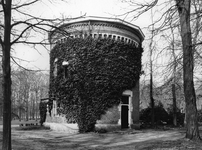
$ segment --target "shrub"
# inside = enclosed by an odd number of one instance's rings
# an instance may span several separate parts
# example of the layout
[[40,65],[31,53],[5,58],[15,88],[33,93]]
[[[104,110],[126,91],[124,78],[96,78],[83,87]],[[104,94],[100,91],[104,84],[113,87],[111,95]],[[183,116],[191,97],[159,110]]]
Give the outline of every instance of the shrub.
[[[182,114],[179,108],[177,108],[176,112],[177,122],[177,126],[183,126],[184,125],[184,121],[185,115],[183,112]],[[173,125],[173,114],[174,116],[173,111],[172,104],[168,109],[169,119],[170,117],[169,121],[170,122],[168,123]]]
[[[166,124],[168,123],[170,118],[169,119],[169,115],[163,107],[164,106],[160,104],[154,107],[154,114],[155,118],[154,123],[157,125],[162,125],[166,123]],[[152,111],[151,107],[147,107],[149,108],[146,108],[140,111],[140,119],[142,123],[142,127],[151,126]]]

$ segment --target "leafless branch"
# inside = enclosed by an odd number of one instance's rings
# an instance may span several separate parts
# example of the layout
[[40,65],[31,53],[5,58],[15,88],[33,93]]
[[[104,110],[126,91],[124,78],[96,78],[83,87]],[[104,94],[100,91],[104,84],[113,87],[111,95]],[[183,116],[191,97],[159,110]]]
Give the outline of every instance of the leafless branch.
[[136,13],[138,14],[134,15],[133,19],[139,18],[138,17],[152,8],[158,3],[158,0],[153,0],[152,2],[146,3],[148,2],[142,3],[138,3],[134,1],[128,0],[124,0],[124,2],[129,3],[137,8],[133,9],[132,10],[122,14],[118,15],[118,16],[122,16],[127,15],[132,13]]
[[15,5],[11,8],[14,10],[16,10],[23,7],[32,5],[33,4],[39,1],[40,0],[33,0],[33,1],[21,4],[22,5],[16,5],[15,7]]

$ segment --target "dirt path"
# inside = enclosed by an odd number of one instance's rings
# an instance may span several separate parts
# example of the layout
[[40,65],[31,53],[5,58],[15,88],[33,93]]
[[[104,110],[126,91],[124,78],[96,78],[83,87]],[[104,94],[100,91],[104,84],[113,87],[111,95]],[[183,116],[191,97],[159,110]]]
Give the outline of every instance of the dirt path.
[[[81,134],[68,134],[64,132],[58,132],[47,130],[31,130],[27,131],[21,130],[12,130],[12,144],[13,150],[137,150],[153,150],[151,149],[159,150],[163,149],[164,150],[175,150],[194,149],[198,150],[202,149],[202,145],[183,139],[184,135],[183,131],[174,130],[160,131],[147,130],[139,131],[132,130],[115,132],[108,133],[102,134],[95,133]],[[0,129],[0,146],[2,141],[2,132]]]

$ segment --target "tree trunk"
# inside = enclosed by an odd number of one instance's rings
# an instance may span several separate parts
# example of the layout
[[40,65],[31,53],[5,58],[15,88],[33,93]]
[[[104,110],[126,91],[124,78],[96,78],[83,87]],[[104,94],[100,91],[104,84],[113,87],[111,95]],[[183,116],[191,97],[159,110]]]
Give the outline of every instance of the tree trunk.
[[153,91],[153,79],[152,72],[151,70],[150,77],[150,94],[151,108],[151,124],[152,128],[154,128],[155,118],[154,105]]
[[33,99],[32,112],[32,118],[34,121],[35,117],[35,100]]
[[174,82],[172,85],[172,89],[173,103],[173,125],[176,126],[177,126],[177,112],[176,109],[177,111],[176,100],[176,94],[175,89],[176,91],[175,84]]
[[[24,91],[27,92],[25,94],[26,108],[26,121],[30,120],[29,119],[29,84],[26,88],[28,89]],[[26,82],[26,84],[27,84],[27,83]]]
[[37,119],[37,105],[38,93],[37,88],[35,92],[34,106],[33,106],[35,118]]
[[193,140],[199,140],[200,138],[198,126],[197,117],[196,97],[195,92],[193,78],[194,61],[193,56],[194,52],[192,46],[192,41],[190,23],[190,6],[191,0],[183,0],[185,1],[180,0],[176,0],[176,4],[177,6],[180,19],[181,33],[182,42],[183,48],[183,68],[184,88],[184,93],[186,105],[186,138]]
[[28,104],[29,104],[27,99],[26,104],[26,121],[30,120],[29,119],[29,108]]
[[155,118],[154,106],[155,104],[154,105],[153,90],[153,63],[152,58],[153,50],[153,46],[154,30],[153,17],[153,13],[151,8],[151,16],[152,22],[153,26],[152,24],[151,35],[151,41],[149,45],[150,53],[149,55],[150,59],[150,94],[151,110],[151,124],[152,128],[154,128]]
[[37,121],[38,117],[38,110],[39,112],[38,107],[39,107],[37,103],[37,102],[36,100],[35,111],[35,118]]
[[173,106],[173,125],[176,126],[177,126],[177,111],[176,96],[176,75],[177,63],[177,59],[175,53],[175,37],[172,25],[172,20],[170,20],[170,26],[172,38],[171,44],[172,48],[173,65],[173,79],[171,87],[172,88]]
[[22,117],[21,108],[17,108],[19,109],[19,121],[21,121]]
[[[10,41],[11,27],[11,6],[12,0],[6,0],[6,1],[1,2],[4,4],[2,4],[4,8],[4,40],[2,44],[3,57],[2,58],[3,77],[3,138],[2,149],[5,150],[11,150],[11,78],[10,59],[10,55],[11,45]],[[5,5],[4,3],[2,2],[5,2]]]

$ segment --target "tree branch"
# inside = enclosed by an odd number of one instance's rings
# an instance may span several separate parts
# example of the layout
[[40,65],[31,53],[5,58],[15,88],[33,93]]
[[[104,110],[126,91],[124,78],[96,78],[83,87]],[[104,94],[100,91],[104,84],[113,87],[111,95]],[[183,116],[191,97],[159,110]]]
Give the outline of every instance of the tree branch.
[[20,4],[22,5],[17,5],[16,7],[12,7],[13,11],[14,10],[18,9],[22,7],[29,6],[39,1],[40,0],[33,0],[33,1],[26,3]]

